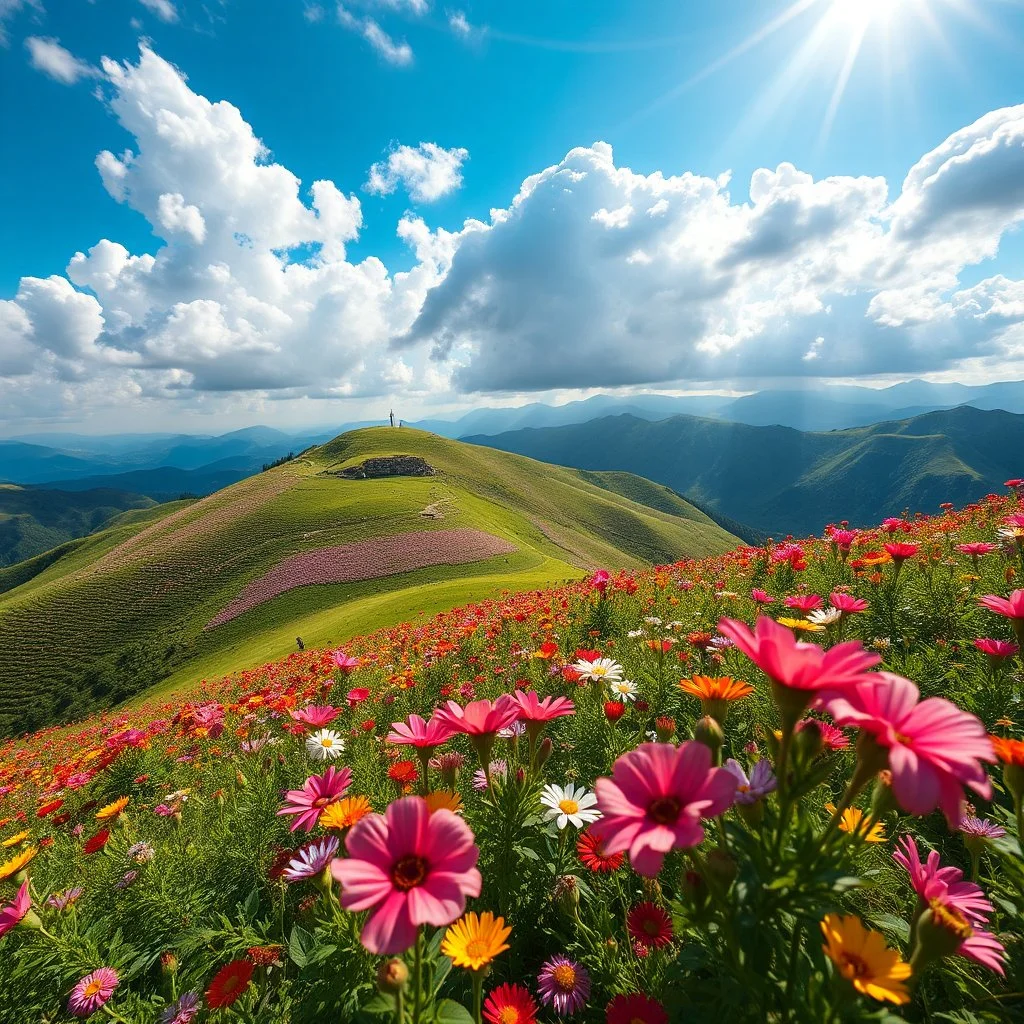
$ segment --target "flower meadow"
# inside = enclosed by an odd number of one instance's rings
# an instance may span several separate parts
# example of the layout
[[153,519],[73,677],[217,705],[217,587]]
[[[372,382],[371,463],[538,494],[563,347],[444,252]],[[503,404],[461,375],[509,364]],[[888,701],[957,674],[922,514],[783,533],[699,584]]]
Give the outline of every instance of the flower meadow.
[[1024,481],[1009,481],[1009,492],[934,517],[892,518],[868,531],[835,524],[816,540],[775,542],[638,573],[604,573],[549,591],[509,595],[205,683],[190,694],[8,742],[0,750],[0,1022],[307,1022],[664,1024],[669,1021],[1008,1021],[1024,1019],[1024,734],[1021,690],[1024,679]]

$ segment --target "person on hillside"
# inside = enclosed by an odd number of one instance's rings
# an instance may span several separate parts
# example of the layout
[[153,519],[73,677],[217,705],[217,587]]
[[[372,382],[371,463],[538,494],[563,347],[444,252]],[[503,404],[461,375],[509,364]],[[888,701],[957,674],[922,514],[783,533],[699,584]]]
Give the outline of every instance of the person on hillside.
[[304,651],[305,647],[304,648],[304,643],[301,637],[296,637],[296,641],[299,651]]

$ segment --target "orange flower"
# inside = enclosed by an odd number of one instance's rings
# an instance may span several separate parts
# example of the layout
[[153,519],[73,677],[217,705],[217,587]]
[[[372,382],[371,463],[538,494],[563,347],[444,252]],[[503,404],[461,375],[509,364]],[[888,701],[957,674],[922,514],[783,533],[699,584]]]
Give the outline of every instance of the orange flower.
[[38,851],[37,847],[30,846],[24,848],[17,854],[13,857],[5,862],[0,864],[0,882],[17,874],[32,861]]
[[457,792],[449,790],[437,790],[426,795],[425,799],[429,810],[431,814],[438,810],[444,809],[456,813],[460,813],[463,806],[461,797]]
[[1005,764],[1024,767],[1024,741],[991,735],[994,750],[999,760]]
[[113,802],[99,809],[95,815],[96,819],[103,820],[114,818],[118,816],[125,808],[129,804],[129,796],[122,796]]
[[369,801],[365,796],[360,796],[347,797],[328,805],[321,814],[319,822],[322,828],[341,830],[349,828],[372,811],[372,807]]
[[728,677],[712,677],[697,675],[689,679],[680,680],[680,687],[686,693],[701,699],[703,713],[712,717],[721,723],[725,718],[730,703],[745,698],[754,692],[754,688],[746,682]]

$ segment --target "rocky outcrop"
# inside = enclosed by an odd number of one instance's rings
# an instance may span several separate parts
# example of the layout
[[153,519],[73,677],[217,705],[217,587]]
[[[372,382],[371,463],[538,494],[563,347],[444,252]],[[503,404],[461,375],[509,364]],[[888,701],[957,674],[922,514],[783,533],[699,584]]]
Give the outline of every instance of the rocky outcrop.
[[348,467],[338,472],[338,476],[347,479],[370,479],[401,476],[423,477],[436,475],[436,470],[420,457],[408,455],[397,455],[371,458],[358,465]]

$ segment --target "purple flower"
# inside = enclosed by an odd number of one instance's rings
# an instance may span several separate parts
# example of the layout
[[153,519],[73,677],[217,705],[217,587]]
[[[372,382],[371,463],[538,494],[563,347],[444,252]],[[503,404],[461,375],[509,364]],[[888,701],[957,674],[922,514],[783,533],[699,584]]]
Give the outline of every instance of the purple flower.
[[75,903],[82,895],[85,890],[81,887],[74,887],[62,892],[53,894],[47,898],[46,904],[60,911],[64,910]]
[[138,870],[133,869],[126,872],[120,880],[114,884],[114,888],[121,890],[126,888],[136,880],[139,874]]
[[185,992],[176,1003],[170,1005],[163,1010],[158,1020],[158,1024],[192,1024],[201,1009],[201,998],[196,992]]
[[[492,778],[504,779],[508,771],[508,766],[506,760],[500,759],[499,760],[491,761],[489,765],[489,771]],[[487,777],[482,769],[477,769],[474,774],[472,784],[474,789],[478,791],[485,791],[488,787]]]
[[735,759],[729,758],[725,763],[723,767],[731,773],[737,780],[737,786],[735,802],[744,805],[752,805],[776,789],[778,784],[769,761],[765,759],[758,760],[754,765],[748,778],[742,767]]
[[966,836],[982,839],[996,839],[1004,837],[1006,833],[1005,829],[991,821],[974,816],[967,816],[960,821],[960,831]]
[[282,877],[292,884],[321,874],[334,857],[339,847],[338,837],[330,836],[323,839],[306,844],[300,848],[282,873]]
[[543,1004],[552,1006],[558,1016],[568,1016],[583,1008],[590,993],[590,978],[586,968],[577,962],[559,954],[550,958],[543,966],[538,977],[538,993]]

